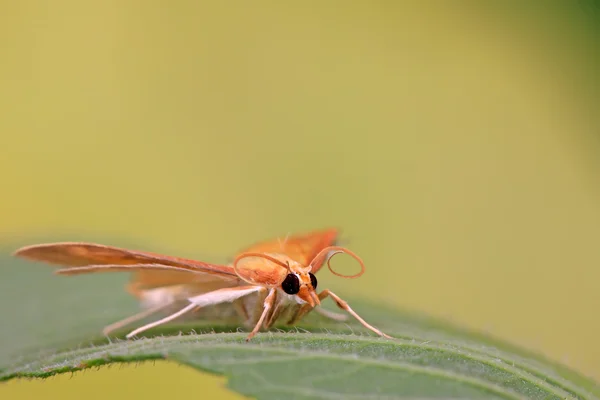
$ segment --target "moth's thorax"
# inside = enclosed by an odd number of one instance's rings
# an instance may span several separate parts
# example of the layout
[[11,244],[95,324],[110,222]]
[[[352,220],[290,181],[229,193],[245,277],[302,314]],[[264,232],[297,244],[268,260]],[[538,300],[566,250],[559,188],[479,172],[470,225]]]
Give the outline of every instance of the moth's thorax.
[[285,258],[289,258],[286,260],[289,264],[290,269],[292,272],[301,273],[303,272],[308,273],[310,269],[310,267],[305,266],[294,260],[288,257]]
[[310,284],[311,281],[309,273],[311,272],[312,266],[305,266],[301,264],[296,261],[290,259],[288,262],[290,272],[296,274],[300,280],[301,283],[306,284]]

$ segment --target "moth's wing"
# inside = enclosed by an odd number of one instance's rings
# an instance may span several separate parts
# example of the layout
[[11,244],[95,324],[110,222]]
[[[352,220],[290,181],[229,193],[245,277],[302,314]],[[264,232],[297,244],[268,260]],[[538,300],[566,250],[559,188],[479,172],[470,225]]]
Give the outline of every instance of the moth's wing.
[[[213,264],[182,258],[147,252],[131,250],[91,243],[67,242],[34,245],[25,247],[18,250],[13,254],[20,257],[66,267],[79,267],[91,265],[114,265],[131,266],[131,270],[134,274],[132,282],[139,288],[165,286],[187,283],[191,280],[210,281],[216,280],[237,281],[237,277],[231,266]],[[136,264],[155,264],[173,267],[177,270],[170,271],[134,268]]]
[[278,253],[272,254],[260,252],[258,253],[242,254],[236,258],[234,262],[238,276],[247,283],[268,287],[279,286],[284,280],[288,273],[285,262],[286,257]]
[[[301,234],[292,235],[274,240],[257,243],[241,252],[276,253],[282,253],[304,265],[308,265],[320,251],[326,247],[335,245],[339,231],[334,228],[328,229]],[[322,267],[323,263],[313,266],[312,272],[315,273]]]
[[175,272],[161,271],[153,271],[141,270],[135,272],[129,285],[130,289],[134,287],[138,290],[142,290],[151,289],[159,287],[177,285],[189,283],[192,278],[195,278],[193,283],[200,284],[204,284],[211,288],[215,285],[221,287],[221,283],[226,287],[229,282],[238,282],[238,276],[210,274],[202,274],[201,279],[197,273],[195,277],[188,274],[183,274]]
[[134,279],[126,286],[126,290],[132,295],[139,299],[148,307],[155,307],[162,304],[179,300],[183,300],[205,293],[224,288],[238,286],[240,281],[226,280],[210,280],[178,282],[174,279],[166,285],[158,282],[154,285],[151,284],[155,277],[151,276],[149,280],[142,277],[138,279]]

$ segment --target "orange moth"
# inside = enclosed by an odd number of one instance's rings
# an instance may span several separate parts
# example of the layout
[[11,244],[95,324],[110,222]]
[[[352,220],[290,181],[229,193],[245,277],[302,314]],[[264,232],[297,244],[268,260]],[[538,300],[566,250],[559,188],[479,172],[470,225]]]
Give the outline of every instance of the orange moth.
[[[338,307],[356,318],[362,325],[381,336],[391,338],[365,321],[342,299],[328,289],[317,292],[317,273],[325,263],[334,275],[349,278],[357,278],[365,272],[365,265],[359,257],[348,249],[334,245],[339,231],[335,229],[327,229],[256,244],[239,253],[230,265],[220,265],[187,259],[90,243],[68,242],[33,245],[19,249],[14,254],[20,257],[62,266],[56,273],[60,275],[73,275],[109,271],[133,272],[132,280],[127,284],[127,290],[141,301],[146,310],[105,327],[103,333],[107,335],[115,330],[164,310],[179,306],[179,310],[163,318],[133,330],[126,337],[131,338],[146,330],[165,323],[198,309],[225,304],[230,304],[246,325],[254,327],[246,339],[250,340],[262,328],[268,329],[276,321],[284,317],[291,326],[312,310],[332,319],[342,321],[346,319],[346,315],[335,313],[319,308],[321,301],[330,296]],[[331,268],[330,258],[339,253],[349,254],[361,265],[361,272],[351,276],[340,275]]]

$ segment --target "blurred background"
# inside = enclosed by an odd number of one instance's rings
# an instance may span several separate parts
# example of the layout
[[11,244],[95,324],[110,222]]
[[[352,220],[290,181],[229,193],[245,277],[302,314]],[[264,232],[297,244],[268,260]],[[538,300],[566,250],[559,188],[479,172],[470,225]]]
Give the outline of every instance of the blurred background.
[[[94,3],[67,0],[6,2],[1,5],[0,175],[2,184],[0,239],[3,243],[27,243],[27,238],[49,237],[64,240],[114,239],[112,243],[134,242],[182,256],[214,255],[224,257],[255,241],[331,226],[341,227],[350,247],[364,258],[369,268],[360,281],[344,281],[327,274],[322,283],[346,296],[363,297],[441,317],[541,353],[598,380],[600,375],[600,322],[597,317],[600,275],[600,163],[598,7],[594,2],[505,2],[499,7],[487,2],[273,2],[163,2],[110,1]],[[60,396],[64,399],[185,396],[192,392],[238,399],[222,388],[224,380],[165,363],[90,371],[41,381],[14,381],[0,387],[0,397]]]

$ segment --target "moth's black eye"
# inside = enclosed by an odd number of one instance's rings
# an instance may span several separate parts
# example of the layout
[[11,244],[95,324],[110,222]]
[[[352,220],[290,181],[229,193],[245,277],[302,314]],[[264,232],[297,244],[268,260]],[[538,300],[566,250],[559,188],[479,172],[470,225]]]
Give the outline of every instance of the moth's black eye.
[[315,275],[311,273],[309,273],[310,278],[313,289],[316,290],[317,286],[317,279]]
[[284,281],[282,282],[281,286],[283,291],[288,294],[293,295],[298,293],[300,289],[300,284],[298,276],[294,274],[288,274]]

